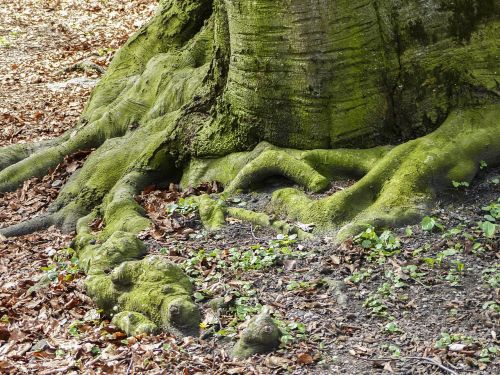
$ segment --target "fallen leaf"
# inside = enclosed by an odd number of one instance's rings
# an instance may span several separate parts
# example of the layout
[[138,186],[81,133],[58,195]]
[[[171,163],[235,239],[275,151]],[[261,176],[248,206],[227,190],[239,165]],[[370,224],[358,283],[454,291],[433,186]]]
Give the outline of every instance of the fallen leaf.
[[306,364],[304,365],[312,364],[314,361],[313,357],[310,354],[306,353],[302,353],[298,355],[298,362],[301,364]]
[[450,345],[449,344],[448,349],[451,351],[456,351],[454,352],[462,351],[466,346],[467,345],[455,343]]

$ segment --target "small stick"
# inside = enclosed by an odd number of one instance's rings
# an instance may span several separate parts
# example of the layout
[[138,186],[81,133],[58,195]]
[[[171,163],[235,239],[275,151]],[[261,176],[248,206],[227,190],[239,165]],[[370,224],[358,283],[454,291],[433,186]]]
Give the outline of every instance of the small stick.
[[411,357],[393,358],[389,358],[385,357],[381,358],[365,358],[357,356],[354,356],[355,358],[367,361],[379,362],[390,361],[399,361],[412,360],[423,361],[436,366],[445,371],[448,372],[453,375],[458,375],[458,373],[452,369],[445,366],[430,358],[426,357]]
[[254,232],[253,224],[250,224],[251,233],[254,239],[260,241],[264,240],[265,239],[261,238],[256,237],[255,233]]
[[127,367],[126,375],[129,375],[132,368],[133,360],[133,356],[131,356],[128,368]]

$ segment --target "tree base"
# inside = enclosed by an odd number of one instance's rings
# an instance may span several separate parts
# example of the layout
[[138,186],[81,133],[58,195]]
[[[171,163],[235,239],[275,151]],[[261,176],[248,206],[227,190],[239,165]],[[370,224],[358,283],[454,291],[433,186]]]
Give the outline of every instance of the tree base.
[[[313,235],[335,231],[338,240],[342,240],[370,225],[378,227],[393,226],[415,222],[443,189],[451,188],[453,181],[470,182],[478,170],[481,160],[492,165],[498,163],[500,155],[500,111],[496,105],[454,112],[438,130],[424,137],[393,147],[379,147],[361,150],[342,149],[305,151],[279,148],[263,142],[252,151],[232,154],[218,159],[193,159],[182,177],[181,185],[188,186],[216,180],[226,186],[225,195],[233,194],[271,176],[282,176],[313,192],[325,190],[333,179],[348,177],[360,179],[352,186],[323,199],[313,199],[297,188],[280,189],[274,192],[270,208],[284,219],[275,219],[265,214],[237,208],[229,208],[207,196],[196,197],[201,218],[208,229],[215,230],[222,226],[226,215],[288,233],[294,232],[303,237],[311,235],[299,229],[303,223],[314,227]],[[134,198],[146,184],[156,180],[175,168],[166,153],[150,149],[142,152],[143,158],[125,159],[128,152],[115,147],[115,142],[135,148],[136,136],[129,136],[106,144],[90,158],[83,168],[66,186],[48,214],[27,223],[0,230],[3,235],[9,236],[54,224],[72,229],[78,219],[75,247],[87,277],[86,285],[90,296],[110,315],[115,315],[114,322],[129,334],[148,333],[166,330],[179,334],[196,334],[200,318],[199,312],[191,298],[193,286],[178,267],[155,257],[145,257],[145,246],[135,236],[151,224]],[[102,216],[106,225],[101,233],[93,234],[89,225],[98,214]],[[138,160],[147,161],[140,170],[135,169]],[[20,163],[30,163],[29,158]]]

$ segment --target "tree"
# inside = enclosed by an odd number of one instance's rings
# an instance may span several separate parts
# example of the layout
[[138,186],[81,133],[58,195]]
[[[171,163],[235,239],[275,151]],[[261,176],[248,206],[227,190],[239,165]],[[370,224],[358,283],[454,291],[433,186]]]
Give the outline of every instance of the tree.
[[[453,181],[470,182],[482,161],[494,166],[500,159],[499,57],[500,9],[496,0],[421,1],[413,0],[301,0],[162,0],[153,19],[132,37],[117,54],[102,81],[97,85],[76,128],[60,138],[31,145],[15,145],[0,149],[0,192],[15,189],[26,179],[42,175],[62,161],[65,156],[83,149],[96,148],[80,172],[76,172],[45,215],[0,231],[5,236],[19,235],[52,225],[77,232],[74,246],[87,275],[87,291],[105,311],[115,314],[115,322],[129,333],[150,332],[166,328],[186,334],[197,330],[199,313],[191,298],[191,284],[177,267],[145,254],[145,246],[135,235],[151,224],[133,197],[149,184],[159,181],[180,181],[183,186],[216,180],[223,184],[227,193],[246,188],[270,175],[281,175],[312,192],[324,191],[334,179],[349,177],[359,179],[352,187],[316,201],[297,189],[278,189],[273,195],[272,208],[285,219],[315,225],[314,233],[335,230],[341,240],[368,224],[377,226],[398,225],[416,221],[441,191],[450,187]],[[198,199],[200,214],[206,226],[213,229],[223,224],[225,214],[305,235],[300,229],[264,214],[237,209],[227,209],[206,195]],[[91,222],[100,215],[106,226],[97,236],[88,228]]]

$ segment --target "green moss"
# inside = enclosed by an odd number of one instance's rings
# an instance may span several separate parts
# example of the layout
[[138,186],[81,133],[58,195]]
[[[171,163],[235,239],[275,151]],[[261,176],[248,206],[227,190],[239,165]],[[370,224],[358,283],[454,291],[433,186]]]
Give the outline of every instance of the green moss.
[[204,194],[196,198],[196,201],[198,205],[198,209],[202,223],[206,229],[212,231],[217,230],[222,228],[225,223],[225,211],[223,206],[221,202],[212,199],[208,195]]
[[484,160],[488,163],[498,164],[500,153],[500,126],[498,120],[500,113],[497,104],[472,109],[457,111],[451,114],[441,127],[429,135],[395,147],[379,160],[365,176],[351,187],[326,198],[318,200],[312,200],[303,193],[294,189],[284,189],[276,191],[273,196],[273,206],[288,217],[303,222],[316,224],[318,233],[336,228],[341,230],[338,235],[339,240],[345,238],[368,224],[379,226],[394,226],[416,221],[440,191],[450,188],[454,179],[470,182],[476,173],[480,160]]
[[239,189],[246,189],[253,183],[260,180],[261,181],[267,177],[279,175],[285,177],[314,192],[318,192],[327,188],[329,181],[315,170],[308,164],[297,158],[290,155],[291,151],[285,150],[266,150],[259,155],[256,159],[245,165],[231,183],[226,189],[227,193],[232,193]]
[[147,318],[143,315],[136,312],[126,311],[122,311],[114,316],[112,320],[112,324],[116,326],[125,332],[130,336],[144,335],[151,335],[155,334],[159,332],[157,325],[152,322]]
[[260,354],[269,352],[277,349],[280,343],[281,332],[272,318],[265,312],[254,317],[250,320],[246,329],[242,332],[238,341],[233,349],[232,354],[233,357],[239,359],[245,359],[255,354]]
[[87,276],[85,280],[85,289],[88,294],[96,304],[108,314],[118,313],[118,307],[117,303],[121,293],[115,288],[109,276],[102,274],[97,274],[95,275]]
[[235,207],[229,207],[227,210],[228,215],[237,219],[249,222],[255,225],[258,225],[262,227],[268,227],[271,225],[271,221],[268,215],[264,214],[265,213],[256,212]]
[[[179,267],[160,258],[151,256],[139,261],[123,261],[109,273],[94,272],[87,277],[85,284],[87,291],[99,307],[111,315],[123,313],[117,319],[116,323],[129,334],[134,334],[139,328],[143,329],[142,333],[147,333],[146,329],[152,329],[157,326],[161,330],[170,332],[177,335],[196,335],[201,317],[198,309],[191,299],[192,285]],[[137,315],[132,316],[142,318],[125,324],[124,317],[130,316],[131,312]],[[105,260],[98,260],[93,267],[109,265]],[[99,245],[93,245],[92,249],[98,249]],[[145,317],[146,321],[141,317]]]
[[134,235],[128,232],[116,231],[102,244],[88,244],[82,248],[78,248],[78,255],[82,269],[89,275],[98,274],[102,274],[110,271],[119,265],[124,262],[142,258],[146,253],[146,245]]
[[302,151],[291,149],[282,149],[261,141],[252,151],[236,153],[220,158],[209,159],[193,158],[184,172],[181,182],[181,187],[196,186],[206,182],[217,181],[226,186],[226,191],[230,193],[239,188],[247,188],[252,184],[262,182],[267,176],[280,176],[285,177],[314,192],[322,191],[327,187],[330,180],[361,177],[369,171],[374,164],[386,154],[391,149],[390,145],[361,150],[357,149],[315,150]]
[[175,265],[157,257],[148,257],[141,261],[123,263],[110,274],[114,287],[122,293],[117,302],[120,311],[134,311],[143,314],[164,330],[179,334],[190,335],[197,334],[200,318],[200,314],[198,309],[191,299],[192,285],[181,269]]

